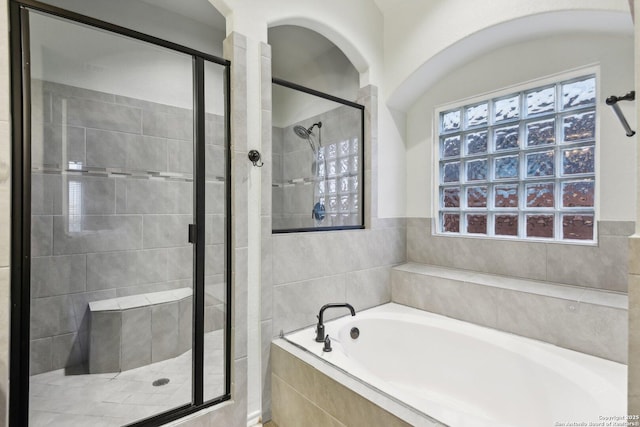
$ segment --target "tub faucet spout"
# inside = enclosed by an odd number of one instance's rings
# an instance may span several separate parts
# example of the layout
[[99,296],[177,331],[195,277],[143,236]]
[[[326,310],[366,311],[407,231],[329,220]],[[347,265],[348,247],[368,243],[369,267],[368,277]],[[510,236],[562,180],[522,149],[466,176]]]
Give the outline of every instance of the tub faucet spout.
[[345,303],[330,303],[325,305],[321,308],[318,317],[317,315],[318,321],[316,332],[316,342],[324,342],[325,340],[323,319],[323,315],[325,310],[329,308],[335,308],[344,307],[349,309],[352,316],[355,316],[356,314],[355,310],[351,304]]

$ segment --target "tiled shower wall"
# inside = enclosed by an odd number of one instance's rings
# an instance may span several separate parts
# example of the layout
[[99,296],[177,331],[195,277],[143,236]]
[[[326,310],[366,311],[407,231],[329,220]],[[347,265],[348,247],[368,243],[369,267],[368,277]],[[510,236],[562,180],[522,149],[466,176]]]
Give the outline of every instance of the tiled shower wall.
[[[33,81],[33,128],[31,312],[31,374],[85,363],[87,359],[89,324],[88,302],[98,300],[192,286],[192,247],[187,241],[188,224],[193,222],[193,123],[191,110],[121,96],[43,81]],[[224,117],[207,113],[207,173],[206,326],[207,331],[223,327],[224,237],[224,158],[225,154]]]
[[[283,128],[273,127],[273,229],[306,228],[317,226],[311,215],[314,204],[318,201],[314,194],[315,177],[314,170],[315,156],[307,141],[298,137],[293,131],[294,125],[301,125],[307,128],[318,122],[322,122],[321,134],[322,138],[322,146],[326,147],[325,152],[327,169],[331,169],[329,163],[336,158],[330,160],[328,147],[333,144],[339,144],[344,141],[360,145],[361,110],[346,106],[339,107]],[[358,192],[353,188],[340,188],[340,177],[357,178],[358,171],[353,156],[342,156],[338,153],[338,163],[335,173],[328,173],[324,189],[326,196],[324,204],[327,210],[327,216],[320,226],[358,225],[360,221],[359,212],[361,208],[356,198],[354,207],[353,196]],[[350,200],[348,211],[339,207],[339,199],[342,194]],[[329,192],[329,180],[335,180],[333,196],[337,198],[336,203],[331,204]],[[349,169],[343,173],[340,169],[340,162],[343,158]],[[314,144],[318,145],[318,130],[314,129]]]
[[409,218],[407,224],[407,255],[409,261],[419,263],[501,275],[623,292],[627,292],[627,282],[628,238],[634,231],[635,223],[623,221],[599,221],[598,226],[598,245],[575,245],[552,243],[466,238],[433,235],[431,231],[432,220],[428,218]]

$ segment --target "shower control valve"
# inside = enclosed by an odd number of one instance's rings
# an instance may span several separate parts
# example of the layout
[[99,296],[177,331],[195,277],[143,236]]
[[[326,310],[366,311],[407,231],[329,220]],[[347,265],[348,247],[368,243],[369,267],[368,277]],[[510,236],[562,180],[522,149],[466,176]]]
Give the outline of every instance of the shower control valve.
[[[248,158],[253,164],[254,165],[252,166],[261,167],[265,164],[261,161],[261,155],[259,151],[255,150],[250,150],[248,153]],[[257,163],[260,162],[260,164]]]

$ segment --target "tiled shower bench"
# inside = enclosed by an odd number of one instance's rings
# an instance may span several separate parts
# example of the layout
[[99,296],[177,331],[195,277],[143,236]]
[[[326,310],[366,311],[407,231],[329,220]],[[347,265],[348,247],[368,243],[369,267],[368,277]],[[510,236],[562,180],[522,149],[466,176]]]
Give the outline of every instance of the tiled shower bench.
[[156,292],[89,302],[90,318],[89,368],[90,373],[120,372],[178,356],[191,348],[192,340],[192,288],[181,288],[173,290]]

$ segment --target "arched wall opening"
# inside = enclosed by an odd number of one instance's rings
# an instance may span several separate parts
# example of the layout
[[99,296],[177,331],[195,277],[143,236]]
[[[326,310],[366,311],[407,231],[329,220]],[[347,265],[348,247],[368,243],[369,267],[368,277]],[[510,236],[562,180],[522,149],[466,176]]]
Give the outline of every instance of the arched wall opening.
[[605,10],[565,10],[534,14],[502,22],[479,30],[443,47],[432,56],[424,58],[424,62],[412,70],[406,70],[406,78],[393,89],[386,100],[388,106],[405,112],[427,91],[440,80],[470,62],[509,44],[528,41],[554,34],[559,35],[569,35],[578,33],[631,35],[633,31],[633,24],[629,13]]

